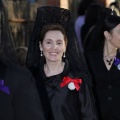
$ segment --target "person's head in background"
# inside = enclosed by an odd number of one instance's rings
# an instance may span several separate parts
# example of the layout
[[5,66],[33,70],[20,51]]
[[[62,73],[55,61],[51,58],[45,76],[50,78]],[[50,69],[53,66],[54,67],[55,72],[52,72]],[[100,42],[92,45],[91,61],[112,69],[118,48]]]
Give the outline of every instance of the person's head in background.
[[104,47],[108,47],[114,50],[117,48],[118,50],[120,47],[120,17],[115,15],[113,15],[113,11],[112,11],[110,16],[105,19],[103,31],[104,37]]
[[87,8],[91,3],[95,3],[97,1],[95,0],[83,0],[79,3],[77,11],[78,16],[80,16],[85,15]]
[[91,38],[92,41],[91,46],[92,44],[91,49],[97,50],[100,49],[103,49],[105,45],[108,45],[112,47],[120,48],[120,32],[119,34],[120,28],[120,17],[118,16],[117,15],[115,11],[109,8],[104,8],[104,7],[100,9],[99,14],[97,25],[95,30],[94,33]]
[[109,8],[110,8],[116,11],[117,15],[119,15],[120,17],[120,1],[116,0],[115,2],[111,2],[109,6]]
[[99,10],[103,5],[97,2],[93,2],[95,3],[92,3],[88,6],[85,16],[86,14],[85,21],[86,24],[95,25],[97,23],[98,17],[98,12]]
[[85,15],[86,15],[85,18],[85,22],[82,27],[81,30],[82,45],[83,45],[84,50],[85,52],[90,42],[90,39],[89,39],[96,24],[98,19],[98,13],[99,9],[103,6],[101,3],[95,2],[97,3],[92,3],[88,6],[87,11]]

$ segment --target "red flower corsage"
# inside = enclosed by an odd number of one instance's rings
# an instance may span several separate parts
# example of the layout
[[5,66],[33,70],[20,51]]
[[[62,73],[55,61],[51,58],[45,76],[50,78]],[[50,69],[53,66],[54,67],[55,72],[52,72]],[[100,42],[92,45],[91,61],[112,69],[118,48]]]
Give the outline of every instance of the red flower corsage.
[[62,83],[61,82],[60,87],[63,87],[68,84],[68,88],[71,90],[77,89],[76,90],[78,91],[80,88],[80,84],[82,84],[82,79],[73,79],[69,77],[64,77]]

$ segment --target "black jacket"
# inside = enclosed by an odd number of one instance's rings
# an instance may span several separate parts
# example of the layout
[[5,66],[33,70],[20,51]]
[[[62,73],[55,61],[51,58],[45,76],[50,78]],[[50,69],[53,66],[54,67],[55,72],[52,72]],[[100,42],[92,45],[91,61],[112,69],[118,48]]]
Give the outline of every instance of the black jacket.
[[[45,87],[48,94],[49,99],[51,107],[52,111],[51,109],[54,119],[55,120],[98,120],[97,117],[95,106],[95,102],[90,88],[89,87],[87,83],[86,85],[84,78],[82,78],[80,77],[79,73],[75,72],[74,74],[72,73],[71,72],[68,64],[66,62],[64,69],[62,73],[48,77],[45,74],[43,68],[41,68],[41,76],[38,80],[37,78],[37,84],[39,89],[38,89],[40,96],[43,96],[40,94],[44,94],[43,91],[46,91],[39,88],[44,85],[41,85],[39,81],[44,81]],[[80,89],[77,91],[76,89],[72,90],[68,88],[68,84],[63,87],[60,87],[61,82],[62,84],[63,78],[64,77],[68,77],[74,79],[72,80],[78,79],[82,79],[82,84],[78,84],[80,85]],[[45,106],[44,104],[48,103],[47,102],[46,99],[43,98],[43,108],[44,107],[46,112],[46,116],[47,116],[51,113],[49,111],[50,108]],[[45,120],[50,120],[50,118],[46,117],[47,119]],[[53,120],[52,118],[51,120]]]
[[[102,50],[100,51],[93,51],[86,54],[85,57],[90,71],[93,79],[93,81],[94,87],[93,85],[95,97],[97,101],[98,108],[100,120],[120,120],[120,109],[119,111],[120,105],[120,70],[114,65],[115,59],[112,65],[110,70],[107,70],[107,69],[103,60],[103,52]],[[120,53],[118,52],[116,57],[119,59],[120,59]]]
[[[38,94],[36,89],[35,82],[29,71],[25,69],[15,65],[8,66],[10,67],[3,65],[5,64],[0,63],[0,120],[44,120],[44,117],[40,101]],[[4,90],[5,86],[9,93],[8,93]],[[2,83],[3,82],[5,83]]]

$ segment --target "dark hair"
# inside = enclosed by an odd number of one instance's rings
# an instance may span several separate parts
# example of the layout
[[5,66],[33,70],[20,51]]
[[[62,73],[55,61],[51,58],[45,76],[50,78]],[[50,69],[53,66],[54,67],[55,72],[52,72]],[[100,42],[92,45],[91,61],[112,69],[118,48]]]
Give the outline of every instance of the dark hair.
[[77,12],[78,14],[78,16],[83,15],[85,15],[85,13],[87,9],[87,8],[91,3],[95,3],[97,1],[95,0],[82,0],[79,4]]
[[98,3],[92,3],[88,6],[85,19],[85,23],[90,24],[96,24],[98,19],[98,12],[100,8],[101,6],[102,8],[102,4]]
[[99,13],[98,22],[96,28],[98,28],[96,36],[97,38],[95,39],[100,40],[98,41],[102,43],[102,47],[101,45],[102,48],[104,44],[104,38],[105,40],[104,35],[104,31],[108,31],[109,32],[120,23],[120,20],[115,11],[109,8],[104,8],[100,9]]
[[119,2],[117,1],[110,3],[109,7],[115,6],[113,7],[116,7],[119,11]]
[[109,8],[105,8],[103,7],[101,8],[100,8],[99,12],[98,21],[93,33],[91,36],[90,40],[91,42],[89,46],[88,51],[93,50],[95,50],[102,49],[104,45],[104,38],[105,40],[104,35],[104,31],[112,32],[110,31],[117,26],[120,22],[120,17],[118,16],[117,15],[115,11]]
[[112,32],[110,31],[117,26],[119,23],[120,25],[120,17],[118,16],[112,15],[106,18],[108,19],[105,19],[104,26],[104,31]]
[[45,25],[42,30],[41,33],[40,37],[40,41],[43,42],[44,37],[47,32],[53,30],[57,30],[61,31],[61,32],[64,36],[65,43],[67,44],[67,37],[66,33],[64,29],[61,25],[57,24],[48,24],[50,25]]

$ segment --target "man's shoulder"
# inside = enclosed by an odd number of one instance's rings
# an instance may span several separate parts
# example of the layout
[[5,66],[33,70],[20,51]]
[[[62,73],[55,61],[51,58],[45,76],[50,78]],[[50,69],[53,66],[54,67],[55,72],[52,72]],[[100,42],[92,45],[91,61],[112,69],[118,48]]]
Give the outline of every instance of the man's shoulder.
[[32,76],[32,75],[29,70],[25,67],[23,67],[19,65],[15,64],[11,64],[11,65],[7,67],[7,72],[12,75],[19,76],[26,76],[24,77],[30,76],[28,77]]

